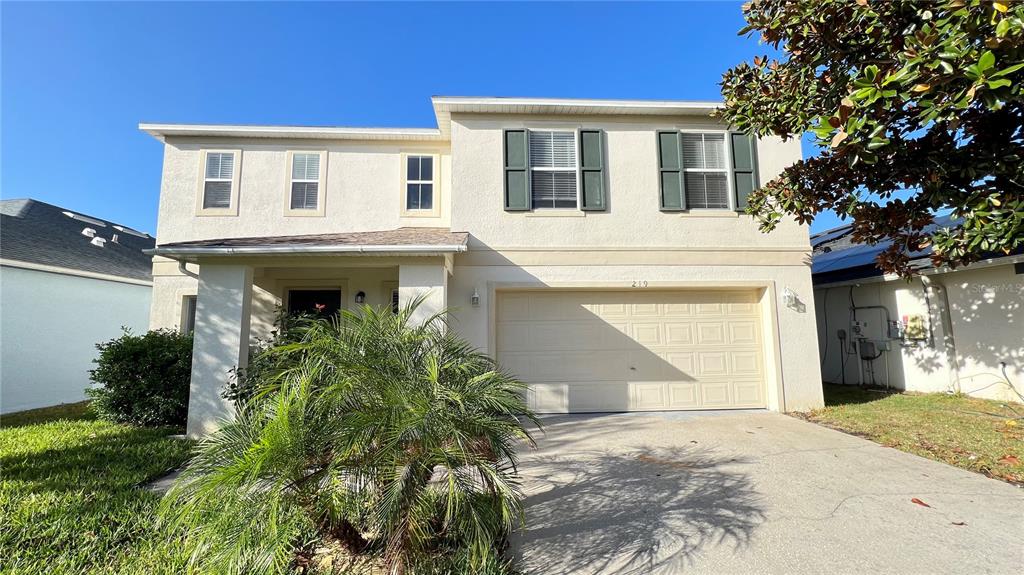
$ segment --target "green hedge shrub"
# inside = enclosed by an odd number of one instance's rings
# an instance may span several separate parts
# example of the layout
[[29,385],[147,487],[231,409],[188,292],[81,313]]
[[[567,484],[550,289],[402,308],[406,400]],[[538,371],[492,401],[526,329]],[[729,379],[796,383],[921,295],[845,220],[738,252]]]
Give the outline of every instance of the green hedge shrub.
[[137,336],[125,328],[124,334],[117,338],[97,345],[100,355],[95,361],[97,367],[90,372],[92,381],[98,386],[86,391],[92,399],[91,405],[100,418],[114,422],[148,426],[168,425],[184,426],[187,416],[193,340],[191,336],[167,329],[151,331]]

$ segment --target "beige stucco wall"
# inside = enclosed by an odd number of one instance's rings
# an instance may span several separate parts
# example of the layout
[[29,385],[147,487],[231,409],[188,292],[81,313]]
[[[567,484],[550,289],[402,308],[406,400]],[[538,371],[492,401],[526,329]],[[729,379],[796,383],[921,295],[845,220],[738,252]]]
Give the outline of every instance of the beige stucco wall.
[[[705,129],[724,130],[724,126],[708,119],[682,118],[574,118],[506,116],[484,116],[460,114],[452,118],[452,228],[472,232],[471,246],[495,249],[536,246],[549,248],[570,246],[605,247],[637,246],[706,248],[724,246],[807,247],[808,229],[788,219],[772,234],[762,234],[751,217],[732,212],[697,210],[684,214],[660,212],[656,138],[658,129]],[[548,129],[600,128],[606,132],[608,210],[600,212],[538,210],[534,212],[508,212],[503,209],[503,128]],[[759,174],[762,181],[768,181],[801,157],[800,142],[796,139],[785,142],[777,138],[767,138],[758,143]]]
[[[815,289],[815,299],[818,310],[818,340],[823,359],[822,373],[826,381],[838,382],[842,381],[841,350],[835,331],[843,329],[850,333],[850,294],[857,306],[881,305],[886,307],[895,321],[907,315],[922,314],[930,321],[930,337],[924,341],[901,344],[894,341],[892,350],[875,361],[877,382],[908,391],[931,392],[960,391],[981,397],[1002,400],[1020,400],[1007,386],[1000,383],[1000,362],[1007,363],[1007,376],[1024,392],[1024,277],[1015,273],[1010,263],[929,275],[923,280],[865,281],[859,285],[845,284]],[[880,310],[858,311],[858,319],[868,321],[868,338],[883,338],[884,319]],[[846,383],[858,383],[857,360],[847,348]],[[945,323],[943,309],[948,300],[949,327]],[[925,291],[930,282],[932,289]]]
[[[195,240],[233,237],[289,235],[358,231],[388,230],[404,226],[448,227],[450,218],[448,205],[451,159],[447,144],[375,142],[310,141],[274,141],[247,139],[218,140],[189,138],[169,138],[165,146],[157,234],[157,244]],[[197,196],[200,185],[202,149],[241,149],[237,216],[197,216]],[[287,154],[288,150],[326,150],[325,216],[285,216],[285,208],[288,191],[288,167]],[[404,199],[402,153],[438,154],[440,158],[439,189],[434,198],[441,206],[440,217],[403,217],[401,209]]]

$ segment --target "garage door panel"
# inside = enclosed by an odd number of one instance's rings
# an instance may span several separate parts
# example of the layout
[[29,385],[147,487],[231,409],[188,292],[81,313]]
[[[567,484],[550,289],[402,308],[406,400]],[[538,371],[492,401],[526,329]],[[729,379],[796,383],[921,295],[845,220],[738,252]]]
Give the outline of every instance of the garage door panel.
[[700,385],[701,397],[701,406],[705,408],[725,408],[732,407],[732,402],[731,385],[727,382],[704,382]]
[[760,352],[752,351],[738,351],[731,354],[731,374],[736,376],[747,375],[755,376],[759,375],[761,371],[760,367],[762,364]]
[[660,383],[636,383],[631,386],[632,397],[631,404],[632,409],[644,410],[663,409],[666,402],[667,385]]
[[671,409],[691,409],[700,407],[699,394],[699,384],[695,382],[676,382],[667,384],[669,399],[668,407]]
[[726,328],[722,322],[698,322],[696,325],[697,339],[697,343],[703,346],[724,344],[726,343],[725,334]]
[[527,396],[527,403],[531,410],[542,413],[568,413],[568,384],[560,383],[562,384],[532,384],[528,387]]
[[671,346],[681,346],[690,345],[694,344],[693,327],[691,323],[679,321],[665,321],[665,344]]
[[643,346],[660,346],[664,343],[663,330],[664,326],[657,322],[638,322],[632,324],[632,339],[637,343]]
[[617,381],[613,382],[575,383],[568,385],[568,404],[570,412],[629,411],[631,404],[629,395],[629,387],[626,382]]
[[729,343],[734,345],[755,344],[759,339],[758,334],[757,323],[753,321],[733,321],[728,323]]
[[499,293],[497,316],[497,352],[499,363],[530,386],[529,403],[538,412],[565,412],[763,407],[765,403],[762,344],[758,296],[755,292],[723,291],[578,291],[542,291]]
[[744,407],[757,407],[763,405],[765,401],[764,394],[764,384],[758,380],[750,381],[738,381],[733,384],[734,392],[734,402],[737,406]]

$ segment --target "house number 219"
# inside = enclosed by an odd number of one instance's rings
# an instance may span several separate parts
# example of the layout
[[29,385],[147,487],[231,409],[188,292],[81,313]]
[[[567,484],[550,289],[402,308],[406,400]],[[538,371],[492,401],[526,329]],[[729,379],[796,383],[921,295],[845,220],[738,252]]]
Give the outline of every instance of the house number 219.
[[632,282],[632,287],[635,288],[644,288],[648,287],[648,282],[645,280],[636,280]]

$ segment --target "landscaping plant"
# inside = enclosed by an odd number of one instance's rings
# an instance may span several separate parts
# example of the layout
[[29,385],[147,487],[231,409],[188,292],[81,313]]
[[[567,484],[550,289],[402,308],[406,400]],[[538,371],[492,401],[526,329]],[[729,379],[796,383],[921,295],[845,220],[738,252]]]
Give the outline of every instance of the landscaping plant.
[[[786,168],[781,175],[749,195],[747,212],[755,216],[766,231],[774,228],[785,214],[807,223],[826,209],[852,219],[852,239],[863,243],[893,242],[877,259],[883,271],[911,274],[907,254],[932,245],[934,266],[967,264],[991,253],[1004,254],[1024,247],[1024,3],[986,0],[948,0],[929,2],[909,0],[755,0],[743,6],[748,25],[741,33],[759,32],[764,42],[782,51],[782,58],[757,57],[726,72],[723,78],[724,121],[754,134],[790,137],[813,131],[823,152]],[[929,229],[935,211],[946,209],[963,222],[945,229]]]
[[523,401],[524,386],[462,340],[437,315],[421,324],[413,320],[415,303],[394,314],[390,308],[363,307],[329,319],[302,321],[298,341],[268,350],[282,358],[282,369],[264,370],[254,392],[238,399],[235,420],[204,440],[163,504],[162,515],[171,525],[187,530],[193,564],[200,569],[226,573],[271,573],[297,567],[324,568],[323,549],[343,549],[345,558],[369,557],[393,573],[466,573],[501,572],[504,539],[521,518],[521,494],[517,483],[516,448],[533,442],[522,420],[536,422]]
[[186,421],[189,395],[193,339],[191,335],[167,329],[151,331],[137,336],[126,329],[120,337],[97,345],[99,355],[95,362],[98,366],[89,373],[96,386],[85,390],[91,400],[91,406],[101,419],[118,423],[148,426],[168,425],[183,427]]

